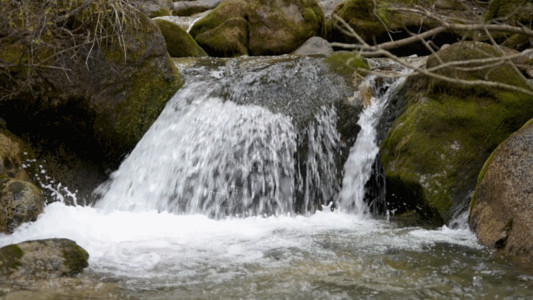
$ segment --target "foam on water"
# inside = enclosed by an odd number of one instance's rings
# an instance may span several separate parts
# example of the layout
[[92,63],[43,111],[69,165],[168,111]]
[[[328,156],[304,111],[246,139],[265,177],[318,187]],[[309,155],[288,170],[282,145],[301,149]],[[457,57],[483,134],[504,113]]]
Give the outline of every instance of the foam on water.
[[[36,222],[24,224],[11,235],[0,235],[0,246],[33,239],[54,238],[68,238],[75,241],[90,253],[89,265],[90,270],[115,277],[167,279],[186,278],[192,279],[208,272],[222,268],[237,269],[250,263],[269,264],[276,263],[268,257],[271,251],[291,252],[295,248],[311,256],[330,251],[321,245],[328,240],[329,233],[344,239],[356,253],[383,253],[392,249],[420,251],[437,243],[448,243],[474,248],[479,248],[474,235],[469,230],[452,230],[445,227],[437,230],[409,229],[399,228],[387,222],[363,218],[352,214],[319,211],[311,216],[284,216],[233,218],[222,220],[211,219],[204,215],[177,215],[154,211],[106,211],[89,207],[71,207],[58,202],[49,205]],[[300,254],[294,254],[290,261]]]

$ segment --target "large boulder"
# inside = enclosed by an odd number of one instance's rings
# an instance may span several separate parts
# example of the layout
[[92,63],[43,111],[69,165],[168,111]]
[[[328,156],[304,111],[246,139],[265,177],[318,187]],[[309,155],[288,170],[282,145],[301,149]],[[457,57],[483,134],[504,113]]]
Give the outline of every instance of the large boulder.
[[169,54],[173,57],[200,57],[207,56],[207,54],[195,41],[189,34],[178,25],[170,21],[161,19],[154,20],[159,27],[164,37],[167,47]]
[[[423,76],[409,78],[403,90],[408,103],[402,115],[396,120],[381,147],[381,160],[385,170],[389,208],[399,211],[415,210],[426,219],[430,219],[440,224],[449,221],[455,211],[464,209],[468,204],[475,187],[478,174],[487,158],[495,147],[533,116],[533,97],[522,93],[496,88],[476,87]],[[523,76],[507,63],[480,69],[478,64],[473,63],[456,68],[450,66],[434,71],[439,75],[447,76],[460,81],[479,80],[498,82],[524,88],[529,87]],[[443,63],[501,56],[499,50],[488,44],[469,42],[464,42],[449,46],[428,59],[427,68],[434,68]],[[464,68],[472,67],[470,72]]]
[[248,15],[249,29],[249,50],[251,55],[278,55],[292,52],[311,37],[325,35],[325,17],[320,7],[315,0],[278,1],[272,0],[255,0],[250,2]]
[[274,55],[290,53],[296,49],[308,39],[317,35],[324,35],[325,25],[325,19],[322,11],[315,0],[281,1],[261,0],[255,0],[248,2],[241,0],[224,0],[215,9],[199,21],[191,28],[190,33],[201,46],[212,56],[236,56],[248,54],[255,55]]
[[476,233],[481,244],[501,250],[505,253],[519,256],[528,260],[530,264],[533,263],[533,129],[533,118],[517,132],[503,142],[493,153],[487,161],[479,177],[475,193],[471,203],[471,209],[469,222],[472,228]]
[[[102,174],[108,168],[113,168],[132,149],[158,116],[168,100],[181,85],[178,71],[170,59],[163,36],[156,24],[139,11],[127,4],[120,6],[117,0],[91,2],[87,7],[84,0],[72,1],[60,1],[58,5],[51,7],[40,5],[42,1],[9,2],[13,9],[20,9],[22,15],[6,16],[1,26],[14,33],[0,42],[0,80],[3,84],[0,103],[0,116],[6,120],[10,130],[16,134],[28,136],[35,147],[62,161],[90,162],[88,168],[101,168],[95,173]],[[36,21],[49,18],[59,21],[47,25],[39,39],[39,48],[27,41],[26,29],[16,19],[20,17]],[[65,183],[72,179],[55,177]],[[73,155],[82,159],[70,159]],[[38,67],[27,62],[34,62]]]
[[88,265],[88,260],[89,256],[87,252],[73,241],[66,239],[48,239],[44,240],[27,241],[17,244],[10,245],[0,248],[0,277],[4,279],[15,280],[26,280],[47,279],[73,276],[82,272]]
[[190,30],[191,35],[206,51],[210,56],[226,56],[230,57],[248,54],[248,29],[246,20],[248,3],[242,0],[224,0],[217,7],[203,18],[197,21]]
[[0,177],[0,232],[12,233],[17,226],[24,222],[35,221],[44,208],[44,200],[41,190],[29,182],[13,179],[4,178]]

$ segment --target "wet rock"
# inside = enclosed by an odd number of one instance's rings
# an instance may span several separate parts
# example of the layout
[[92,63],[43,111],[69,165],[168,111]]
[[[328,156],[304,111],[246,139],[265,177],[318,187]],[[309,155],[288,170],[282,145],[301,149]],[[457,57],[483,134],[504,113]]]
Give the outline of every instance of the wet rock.
[[306,41],[303,45],[293,52],[293,54],[298,55],[304,56],[308,55],[319,56],[328,56],[333,53],[333,49],[327,40],[320,37],[312,37]]
[[26,280],[47,279],[72,276],[76,275],[83,271],[88,265],[88,260],[89,256],[87,252],[73,241],[66,239],[46,239],[44,240],[27,241],[18,244],[10,245],[0,248],[0,276],[5,279],[16,280]]
[[160,19],[154,20],[161,30],[166,42],[169,54],[173,57],[198,57],[207,56],[207,54],[195,41],[187,32],[174,23],[169,21]]
[[485,164],[479,178],[475,193],[471,203],[470,225],[476,233],[481,244],[501,250],[505,253],[521,257],[533,264],[533,131],[533,120],[530,120],[527,124],[503,142],[491,155]]
[[173,3],[173,15],[180,16],[190,16],[194,14],[200,13],[214,8],[220,4],[221,0],[197,0],[195,1],[179,1]]
[[[450,220],[455,209],[467,206],[475,187],[478,175],[485,161],[495,147],[516,130],[533,115],[532,97],[525,94],[498,89],[479,86],[468,86],[420,76],[407,79],[403,93],[407,100],[407,108],[397,108],[405,111],[395,122],[381,146],[381,157],[387,181],[387,200],[390,204],[388,209],[397,209],[398,213],[414,209],[426,219],[433,219],[437,222],[446,222]],[[459,70],[451,67],[438,69],[437,73],[446,76],[463,80],[489,80],[527,88],[527,83],[523,76],[506,63],[496,67],[480,69],[474,63],[472,71]],[[467,42],[450,45],[437,53],[444,63],[453,61],[500,56],[500,51],[489,44]],[[427,63],[428,69],[441,64],[436,57],[430,57]]]
[[36,220],[38,216],[42,211],[44,206],[44,198],[39,188],[29,182],[13,179],[9,179],[0,177],[0,231],[8,233],[12,233],[16,227],[22,223]]

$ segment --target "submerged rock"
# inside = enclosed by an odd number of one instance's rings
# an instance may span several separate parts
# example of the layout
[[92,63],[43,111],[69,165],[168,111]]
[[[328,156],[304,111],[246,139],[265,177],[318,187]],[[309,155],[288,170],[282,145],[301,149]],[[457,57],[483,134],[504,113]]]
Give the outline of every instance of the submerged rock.
[[165,40],[169,54],[173,57],[198,57],[207,56],[207,54],[195,41],[189,34],[178,25],[170,21],[161,19],[154,20],[159,27],[165,39]]
[[[449,221],[454,211],[464,209],[468,204],[476,184],[477,177],[485,161],[495,147],[516,130],[533,115],[533,97],[517,92],[480,86],[472,87],[421,76],[408,79],[405,85],[404,92],[408,103],[403,114],[395,121],[381,148],[381,157],[387,181],[387,198],[390,209],[395,209],[400,212],[414,209],[425,218],[440,223]],[[450,67],[438,69],[438,74],[461,80],[488,80],[526,88],[528,84],[521,74],[508,64],[504,63],[494,67],[479,69],[476,64],[469,64],[473,71],[458,70]],[[502,54],[491,45],[480,43],[456,43],[436,53],[443,63],[478,58],[496,57]],[[436,57],[431,57],[427,63],[427,68],[437,67],[440,63]]]
[[517,132],[507,139],[494,151],[486,162],[480,175],[474,196],[471,203],[470,224],[475,231],[481,244],[501,250],[505,253],[515,255],[526,259],[533,264],[533,145],[533,121],[532,119]]
[[17,244],[10,245],[0,248],[0,277],[12,280],[25,280],[48,279],[76,275],[83,271],[88,265],[88,260],[89,256],[87,252],[73,241],[66,239],[46,239],[42,240],[28,241]]
[[44,208],[44,199],[41,190],[31,183],[14,179],[9,179],[0,177],[0,231],[8,233],[12,233],[16,227],[25,222],[35,221]]

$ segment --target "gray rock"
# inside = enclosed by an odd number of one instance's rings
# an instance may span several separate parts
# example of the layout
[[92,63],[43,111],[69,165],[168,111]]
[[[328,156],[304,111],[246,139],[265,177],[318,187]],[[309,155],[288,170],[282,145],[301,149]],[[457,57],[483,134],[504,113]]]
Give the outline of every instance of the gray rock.
[[181,1],[173,3],[173,14],[179,16],[190,16],[194,14],[204,12],[211,9],[215,8],[216,6],[220,4],[221,0],[197,0],[195,1]]
[[472,201],[470,219],[470,224],[477,234],[479,242],[487,246],[502,250],[504,253],[519,256],[533,264],[533,120],[530,120],[527,124],[498,146],[486,163],[480,175],[475,194]]
[[88,266],[88,260],[89,256],[87,252],[73,241],[66,239],[48,239],[44,240],[27,241],[22,243],[10,245],[0,248],[0,278],[9,279],[24,280],[47,279],[67,276],[73,276],[79,273]]
[[296,55],[307,56],[328,56],[333,53],[333,49],[331,45],[330,45],[328,41],[320,37],[315,36],[309,39],[296,50],[292,53]]
[[42,211],[44,206],[44,198],[39,188],[29,182],[13,179],[5,179],[0,179],[0,231],[8,233],[12,233],[17,226],[24,222],[34,221]]

